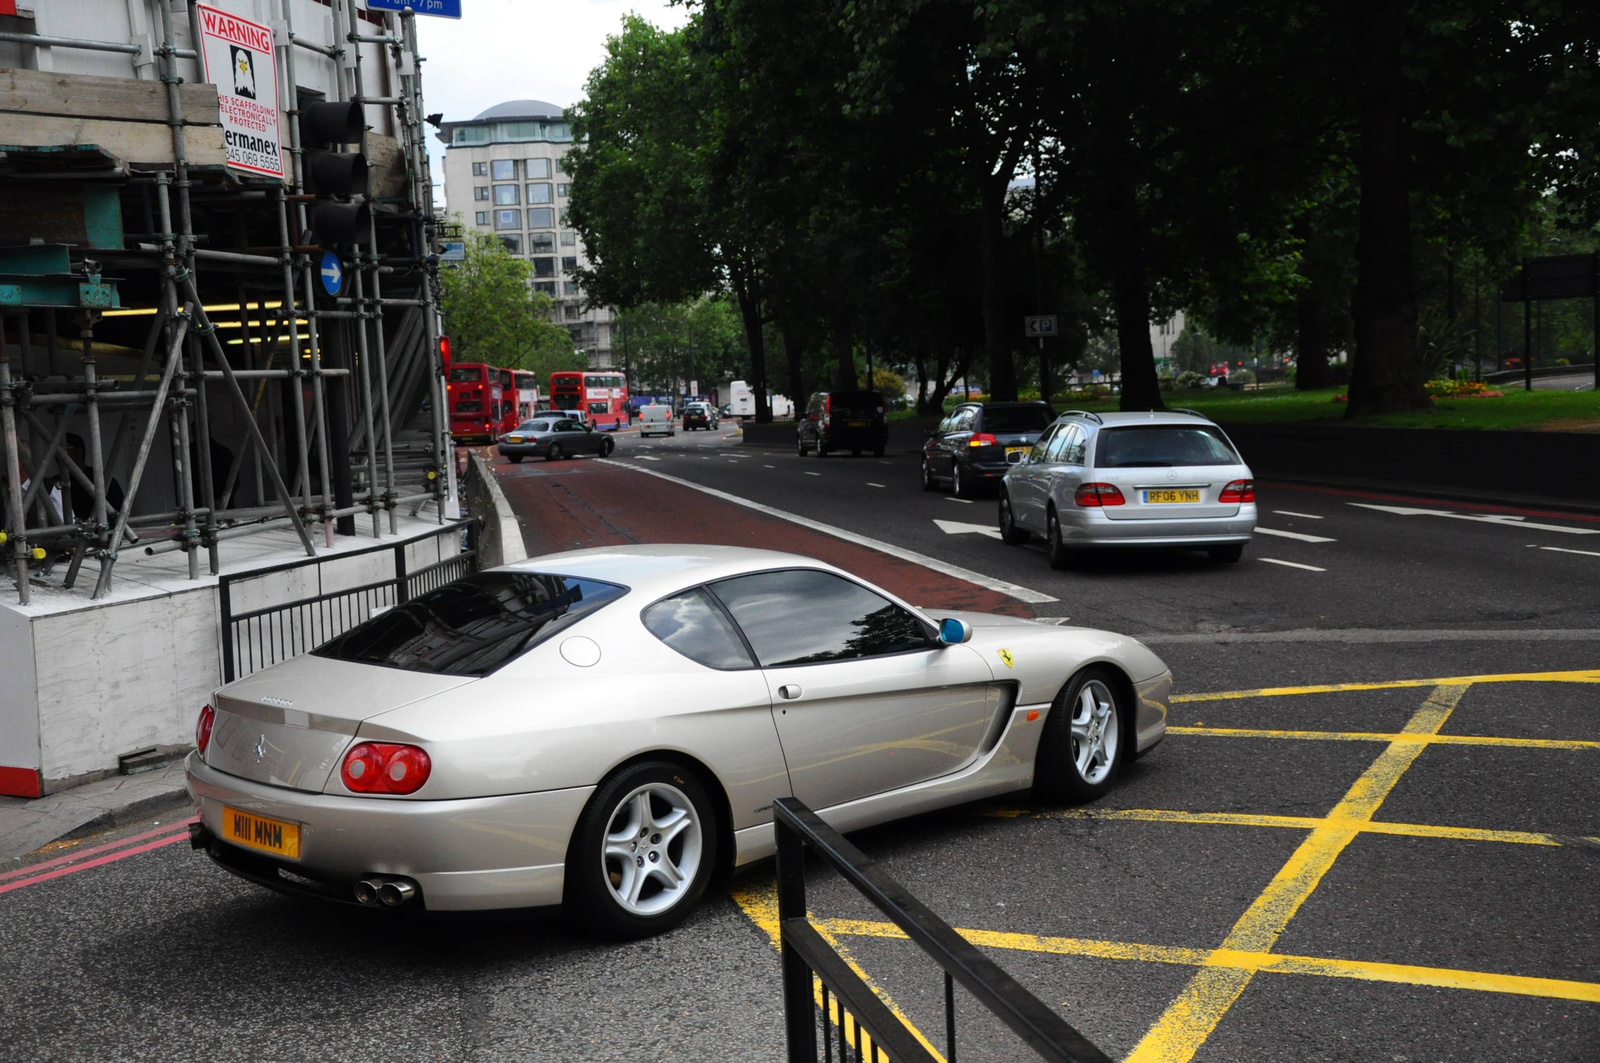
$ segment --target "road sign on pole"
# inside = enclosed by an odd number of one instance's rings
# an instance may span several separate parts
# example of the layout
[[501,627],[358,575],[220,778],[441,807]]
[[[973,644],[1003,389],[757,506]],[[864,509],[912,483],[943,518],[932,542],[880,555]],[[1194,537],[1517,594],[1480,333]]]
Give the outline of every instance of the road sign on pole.
[[367,7],[371,10],[379,10],[399,12],[408,7],[412,9],[415,14],[458,19],[462,17],[462,0],[368,0]]
[[1053,337],[1057,335],[1057,317],[1053,315],[1025,316],[1025,337],[1030,338],[1040,338]]

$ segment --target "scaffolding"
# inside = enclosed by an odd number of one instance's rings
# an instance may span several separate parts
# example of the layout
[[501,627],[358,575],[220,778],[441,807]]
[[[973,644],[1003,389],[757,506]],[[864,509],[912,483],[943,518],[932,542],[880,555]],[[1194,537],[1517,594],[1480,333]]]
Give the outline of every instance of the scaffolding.
[[[445,521],[448,462],[438,347],[437,255],[414,15],[362,11],[353,0],[329,0],[336,31],[331,46],[295,36],[290,0],[280,0],[276,44],[287,88],[287,161],[283,181],[248,178],[217,165],[194,165],[186,142],[197,118],[186,111],[178,60],[196,59],[201,39],[194,0],[156,0],[151,55],[164,87],[171,165],[106,168],[95,152],[43,151],[31,164],[26,146],[0,144],[0,196],[22,203],[65,178],[116,194],[111,209],[135,221],[118,246],[38,245],[0,249],[0,372],[0,502],[5,510],[0,562],[25,606],[32,584],[74,589],[85,561],[99,565],[90,597],[107,595],[119,556],[183,551],[190,580],[222,573],[221,543],[271,529],[291,528],[308,557],[334,544],[334,535],[395,533],[400,509]],[[325,248],[309,242],[306,158],[294,59],[302,49],[334,60],[337,91],[328,100],[361,106],[360,150],[371,159],[366,105],[391,107],[400,149],[386,189],[354,197],[367,205],[365,232],[339,251],[350,278],[347,295],[319,290],[318,267]],[[0,39],[22,45],[139,54],[139,45],[0,31]],[[387,51],[389,95],[369,95],[362,44]],[[180,48],[172,7],[187,11],[192,48]],[[26,278],[7,288],[19,268]]]

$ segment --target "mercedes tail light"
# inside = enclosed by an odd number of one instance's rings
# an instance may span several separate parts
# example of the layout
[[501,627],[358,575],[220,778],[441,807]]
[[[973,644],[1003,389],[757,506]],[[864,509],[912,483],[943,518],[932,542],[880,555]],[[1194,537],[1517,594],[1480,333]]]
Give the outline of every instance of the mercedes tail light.
[[207,749],[214,724],[215,716],[215,711],[211,705],[207,704],[202,707],[196,724],[195,735],[195,743],[197,750],[203,757]]
[[976,433],[970,438],[968,446],[974,448],[990,445],[998,445],[999,441],[995,436],[989,433]]
[[1126,500],[1120,490],[1113,484],[1098,482],[1090,482],[1079,485],[1074,496],[1074,503],[1081,507],[1124,506]]
[[1223,488],[1219,496],[1219,502],[1241,504],[1255,502],[1255,493],[1253,480],[1243,479],[1230,482]]
[[411,745],[392,743],[363,742],[353,746],[345,756],[341,770],[341,778],[347,789],[359,793],[400,794],[414,793],[426,782],[431,772],[431,760],[423,749]]

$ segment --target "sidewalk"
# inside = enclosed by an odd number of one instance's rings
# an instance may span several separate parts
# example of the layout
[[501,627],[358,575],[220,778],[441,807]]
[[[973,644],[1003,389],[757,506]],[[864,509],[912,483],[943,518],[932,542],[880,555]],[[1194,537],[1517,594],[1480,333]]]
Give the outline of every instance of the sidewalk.
[[130,776],[116,776],[35,799],[0,797],[0,871],[15,865],[20,858],[49,843],[85,828],[118,825],[169,805],[182,812],[186,793],[181,759],[161,769]]

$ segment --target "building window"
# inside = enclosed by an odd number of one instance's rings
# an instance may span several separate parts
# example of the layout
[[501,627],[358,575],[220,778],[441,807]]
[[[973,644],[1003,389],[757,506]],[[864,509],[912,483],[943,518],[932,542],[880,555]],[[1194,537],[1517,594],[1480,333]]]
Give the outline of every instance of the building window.
[[528,227],[532,229],[550,229],[554,227],[553,209],[548,206],[528,209]]
[[555,274],[555,259],[551,257],[536,257],[531,259],[533,267],[533,275],[537,278],[553,278]]
[[471,171],[473,176],[487,176],[488,172],[488,163],[479,161],[471,163]]
[[494,226],[496,230],[517,230],[522,228],[522,211],[515,209],[510,210],[498,210],[494,212]]
[[565,320],[574,321],[578,319],[581,311],[578,303],[565,303]]
[[457,144],[483,144],[489,142],[489,129],[483,126],[475,126],[473,127],[457,127],[452,132],[452,143]]
[[563,256],[561,262],[562,271],[569,271],[577,269],[577,256]]
[[497,205],[514,205],[519,203],[519,189],[516,184],[509,185],[495,185],[493,189],[493,202]]
[[527,201],[531,204],[547,204],[553,202],[551,183],[533,183],[527,185]]
[[526,160],[525,173],[526,178],[530,180],[537,179],[548,179],[551,175],[551,161],[547,158],[531,158]]
[[537,254],[551,254],[555,252],[554,241],[554,234],[547,232],[530,233],[529,242],[530,253]]
[[537,293],[543,294],[553,298],[556,294],[556,283],[552,281],[535,281],[534,288]]
[[517,177],[517,160],[493,160],[492,165],[492,178],[496,181],[515,181]]
[[563,246],[575,246],[577,242],[576,233],[572,231],[565,231],[560,234],[560,241]]
[[564,283],[565,294],[569,296],[577,296],[581,295],[581,288],[578,282],[569,280]]
[[475,213],[475,224],[482,226],[488,226],[490,223],[490,214],[486,211],[480,211]]
[[507,252],[514,255],[521,255],[522,251],[522,238],[520,234],[509,234],[499,237]]
[[474,189],[474,201],[488,201],[490,197],[490,191],[488,186],[476,186]]
[[559,219],[562,226],[564,227],[570,224],[570,213],[568,208],[562,207],[559,212]]
[[565,198],[570,197],[570,184],[564,183],[556,185],[556,193],[558,197]]

